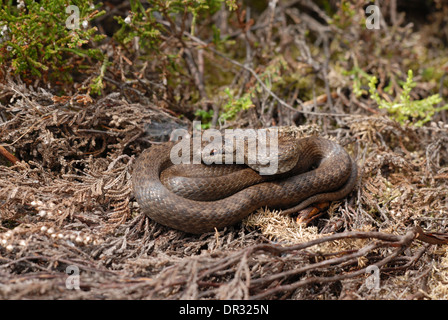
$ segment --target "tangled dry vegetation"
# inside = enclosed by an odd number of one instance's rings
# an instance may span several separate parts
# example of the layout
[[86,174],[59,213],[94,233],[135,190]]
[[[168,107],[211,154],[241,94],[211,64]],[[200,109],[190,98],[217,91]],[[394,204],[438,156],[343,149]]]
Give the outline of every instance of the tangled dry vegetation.
[[[0,298],[5,299],[41,298],[58,299],[432,299],[446,299],[448,295],[448,254],[447,250],[448,206],[448,125],[442,112],[424,127],[402,126],[377,109],[367,95],[357,97],[325,54],[326,50],[338,50],[329,46],[327,35],[337,32],[338,28],[315,24],[314,15],[325,21],[326,16],[319,8],[305,1],[308,14],[299,11],[291,2],[289,6],[279,4],[276,21],[271,13],[272,5],[262,12],[243,40],[247,44],[253,38],[266,43],[281,43],[279,59],[286,59],[285,69],[280,76],[312,74],[310,101],[296,103],[303,90],[285,86],[276,92],[262,85],[251,109],[240,112],[231,125],[243,127],[258,127],[271,124],[317,124],[323,135],[339,141],[357,160],[360,170],[357,186],[347,199],[336,202],[318,219],[305,226],[275,211],[259,210],[240,224],[212,233],[194,236],[160,226],[141,214],[133,197],[130,182],[133,162],[142,150],[163,140],[160,129],[189,127],[191,119],[181,118],[162,79],[136,82],[135,86],[124,83],[97,99],[81,93],[60,97],[44,86],[35,87],[7,74],[0,88],[0,140],[2,148],[0,170]],[[244,64],[223,56],[215,48],[202,54],[224,68],[231,68],[235,75],[234,86],[248,87],[257,85],[264,70],[252,68],[250,61],[253,48],[247,45],[248,61]],[[371,68],[387,74],[397,74],[402,53],[398,53],[388,63],[370,56],[367,49],[354,41],[346,53],[359,61],[372,59]],[[394,27],[411,36],[399,44],[393,41],[398,32],[379,39],[376,45],[405,51],[418,43],[423,35],[435,36],[423,26],[417,33],[396,20]],[[80,269],[80,290],[66,290],[67,267],[75,265]],[[194,65],[185,64],[191,75],[190,82],[175,89],[183,97],[205,78],[195,79]],[[312,30],[323,43],[320,53],[311,51],[302,30]],[[373,265],[379,267],[381,279],[378,290],[369,286],[367,268]],[[195,107],[206,105],[219,108],[219,98],[208,97]],[[366,31],[354,26],[349,36],[360,40]],[[416,95],[426,96],[434,87],[418,86]],[[192,37],[189,50],[197,55],[197,40]],[[301,59],[292,58],[293,48],[301,50]],[[176,106],[181,109],[188,103],[183,98]],[[441,87],[442,96],[447,96],[447,90]],[[321,95],[314,93],[320,85]],[[274,62],[265,61],[266,68]],[[291,110],[293,104],[300,112]]]

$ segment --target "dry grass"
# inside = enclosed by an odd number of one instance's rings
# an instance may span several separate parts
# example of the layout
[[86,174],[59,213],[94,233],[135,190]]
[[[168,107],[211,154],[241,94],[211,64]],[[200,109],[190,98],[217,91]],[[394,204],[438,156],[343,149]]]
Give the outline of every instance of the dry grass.
[[[339,298],[388,299],[407,298],[424,290],[424,297],[444,299],[446,290],[446,247],[430,247],[416,240],[409,243],[385,267],[380,291],[369,290],[365,285],[365,275],[358,272],[367,266],[392,256],[396,250],[384,244],[378,247],[368,238],[349,237],[330,241],[331,234],[343,230],[366,234],[379,231],[385,235],[403,236],[416,223],[431,231],[444,231],[447,225],[445,162],[448,158],[447,151],[441,147],[448,137],[447,131],[434,125],[428,128],[403,130],[390,120],[375,117],[347,118],[347,136],[355,137],[357,142],[346,147],[356,152],[361,170],[360,179],[355,191],[347,199],[332,204],[327,215],[307,226],[298,224],[293,218],[282,216],[277,211],[260,210],[246,219],[241,225],[201,236],[190,236],[158,225],[141,215],[133,199],[129,182],[134,156],[125,153],[139,153],[144,123],[148,121],[173,120],[168,116],[138,104],[129,105],[116,97],[108,97],[82,110],[64,110],[49,96],[40,97],[21,88],[29,107],[25,109],[24,98],[9,106],[22,109],[8,124],[9,139],[16,142],[6,147],[23,160],[11,166],[1,166],[0,185],[2,227],[1,240],[1,280],[0,293],[3,298],[151,298],[256,298],[266,285],[282,288],[262,298],[283,298],[330,299]],[[65,290],[66,268],[69,264],[78,266],[81,272],[81,290]],[[280,256],[274,248],[314,242],[322,241],[304,250],[286,250]],[[104,130],[100,137],[87,133],[92,124]],[[317,264],[338,257],[343,259],[322,267]],[[17,90],[14,83],[3,86],[4,92]],[[279,278],[274,282],[270,279],[277,274]],[[64,133],[70,128],[70,137]]]

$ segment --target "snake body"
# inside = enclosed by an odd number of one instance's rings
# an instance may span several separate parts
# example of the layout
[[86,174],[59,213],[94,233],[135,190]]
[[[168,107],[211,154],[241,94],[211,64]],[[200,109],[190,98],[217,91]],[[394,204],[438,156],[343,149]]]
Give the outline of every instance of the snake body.
[[[174,143],[170,142],[160,145],[156,145],[142,152],[135,164],[132,179],[134,194],[141,209],[150,218],[163,225],[176,229],[195,234],[207,232],[237,223],[257,209],[265,206],[284,209],[293,207],[296,212],[313,203],[338,200],[348,195],[354,187],[357,177],[357,165],[340,145],[330,140],[317,137],[309,137],[296,140],[298,162],[291,172],[272,177],[262,178],[251,169],[240,166],[231,167],[224,173],[217,173],[220,167],[229,167],[225,165],[216,165],[209,167],[212,177],[200,177],[199,183],[211,188],[210,194],[217,193],[216,197],[203,196],[195,197],[192,191],[189,196],[175,190],[161,180],[167,180],[165,176],[176,175],[176,166],[180,172],[186,172],[185,176],[173,181],[174,185],[186,189],[188,194],[190,176],[195,169],[202,170],[203,165],[173,165],[170,158],[170,151]],[[227,185],[236,185],[236,191],[228,192]],[[228,181],[226,186],[223,181]]]

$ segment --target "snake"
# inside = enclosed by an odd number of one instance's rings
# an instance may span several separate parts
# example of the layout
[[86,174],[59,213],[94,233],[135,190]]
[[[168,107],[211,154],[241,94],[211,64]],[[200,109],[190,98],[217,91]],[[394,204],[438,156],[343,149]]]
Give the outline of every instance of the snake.
[[[287,139],[287,149],[293,149],[295,165],[289,171],[274,175],[262,175],[245,164],[172,164],[171,151],[177,142],[171,141],[150,147],[142,152],[135,162],[132,174],[133,193],[142,212],[159,224],[188,233],[199,234],[217,230],[238,223],[257,209],[264,207],[283,209],[283,214],[297,212],[315,203],[340,200],[348,195],[353,189],[357,180],[357,164],[342,146],[332,140],[316,136],[300,138],[294,137]],[[196,191],[198,186],[205,187],[206,191]],[[282,153],[288,150],[280,149]],[[279,139],[280,146],[283,140]]]

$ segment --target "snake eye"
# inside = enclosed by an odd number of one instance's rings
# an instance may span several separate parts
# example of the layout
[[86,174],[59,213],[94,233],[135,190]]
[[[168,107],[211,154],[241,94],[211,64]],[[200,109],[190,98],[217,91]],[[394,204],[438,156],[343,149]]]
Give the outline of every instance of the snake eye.
[[213,156],[217,154],[218,152],[218,150],[217,149],[213,149],[212,151],[211,149],[210,155]]

